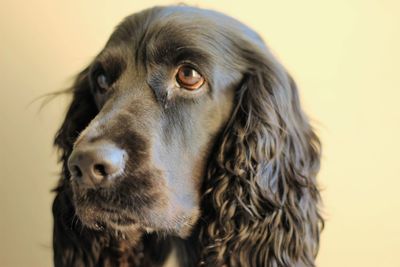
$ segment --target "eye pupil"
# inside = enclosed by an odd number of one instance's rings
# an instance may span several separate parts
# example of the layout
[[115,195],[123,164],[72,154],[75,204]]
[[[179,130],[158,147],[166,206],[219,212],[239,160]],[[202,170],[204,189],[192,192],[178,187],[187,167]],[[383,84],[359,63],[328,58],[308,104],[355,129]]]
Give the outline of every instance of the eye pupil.
[[204,82],[204,78],[194,69],[189,66],[181,66],[178,70],[176,77],[176,79],[180,86],[184,87],[186,89],[190,90],[194,90],[198,89],[202,86]]
[[198,76],[196,71],[192,70],[194,69],[187,68],[183,68],[182,73],[183,71],[183,76],[184,74],[185,78],[188,78]]

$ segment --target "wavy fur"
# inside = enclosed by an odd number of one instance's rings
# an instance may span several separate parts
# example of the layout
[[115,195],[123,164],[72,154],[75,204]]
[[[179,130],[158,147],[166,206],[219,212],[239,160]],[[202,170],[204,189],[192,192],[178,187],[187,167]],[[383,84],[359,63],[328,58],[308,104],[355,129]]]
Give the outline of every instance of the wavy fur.
[[205,246],[203,253],[203,264],[210,266],[291,266],[314,266],[314,260],[318,251],[319,235],[323,221],[318,209],[320,198],[316,182],[316,177],[320,163],[320,143],[301,109],[296,85],[277,61],[272,56],[253,52],[246,55],[253,68],[249,70],[237,95],[235,111],[224,133],[216,156],[209,168],[205,185],[204,206],[208,209],[207,224],[201,236]]
[[73,203],[67,161],[76,139],[98,112],[91,93],[86,69],[79,74],[71,90],[73,98],[65,119],[55,138],[55,144],[61,152],[60,160],[63,164],[63,176],[55,191],[57,195],[53,204],[54,224],[54,261],[56,266],[162,266],[171,250],[175,248],[181,266],[269,266],[314,266],[319,244],[319,235],[324,223],[318,208],[320,198],[316,178],[320,165],[320,142],[301,108],[297,88],[293,80],[272,55],[257,44],[243,42],[238,59],[245,68],[242,81],[236,92],[234,108],[229,121],[215,143],[208,165],[202,188],[203,195],[201,204],[202,216],[188,238],[181,238],[170,235],[144,234],[140,233],[128,242],[120,234],[103,229],[94,230],[85,227],[76,216]]

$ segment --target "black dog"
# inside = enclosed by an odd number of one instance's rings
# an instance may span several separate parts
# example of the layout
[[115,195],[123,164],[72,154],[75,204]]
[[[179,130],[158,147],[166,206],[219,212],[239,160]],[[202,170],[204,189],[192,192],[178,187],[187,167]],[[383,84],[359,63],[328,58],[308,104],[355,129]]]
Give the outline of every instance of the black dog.
[[183,6],[152,8],[126,18],[115,30],[105,47],[89,66],[79,74],[71,90],[73,98],[64,122],[57,134],[54,144],[62,151],[63,176],[56,190],[57,194],[53,207],[54,219],[54,260],[56,266],[162,266],[173,249],[181,266],[313,266],[317,252],[322,221],[318,208],[319,196],[316,181],[320,158],[320,144],[300,106],[297,88],[289,75],[271,54],[257,34],[236,20],[216,12]]

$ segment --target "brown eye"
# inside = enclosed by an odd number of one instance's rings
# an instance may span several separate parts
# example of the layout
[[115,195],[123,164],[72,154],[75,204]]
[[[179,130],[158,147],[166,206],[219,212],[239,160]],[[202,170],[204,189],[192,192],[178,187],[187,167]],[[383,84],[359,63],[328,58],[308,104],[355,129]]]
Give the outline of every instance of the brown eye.
[[179,85],[184,88],[190,90],[194,90],[198,89],[202,86],[204,82],[204,78],[196,70],[189,66],[181,66],[178,70],[177,74],[176,75],[176,79]]

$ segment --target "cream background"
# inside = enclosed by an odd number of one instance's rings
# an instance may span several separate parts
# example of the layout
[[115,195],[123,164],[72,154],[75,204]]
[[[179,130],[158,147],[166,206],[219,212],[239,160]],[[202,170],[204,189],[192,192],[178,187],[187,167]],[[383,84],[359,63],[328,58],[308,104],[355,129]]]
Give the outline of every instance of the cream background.
[[[277,1],[186,1],[189,3],[222,11],[243,21],[258,31],[292,74],[299,85],[304,106],[314,120],[324,146],[322,171],[319,178],[325,203],[326,230],[322,233],[322,243],[318,260],[319,266],[329,267],[378,266],[400,266],[400,187],[400,81],[400,2],[395,0]],[[27,266],[51,266],[51,232],[52,222],[50,209],[53,196],[49,191],[56,183],[59,168],[56,164],[56,154],[51,145],[53,136],[65,111],[67,99],[62,97],[51,102],[39,112],[40,102],[28,104],[40,95],[69,86],[73,76],[99,52],[116,24],[127,15],[153,5],[173,3],[169,1],[105,1],[1,0],[0,5],[0,244],[0,267]]]

